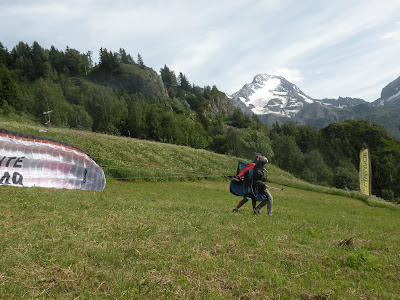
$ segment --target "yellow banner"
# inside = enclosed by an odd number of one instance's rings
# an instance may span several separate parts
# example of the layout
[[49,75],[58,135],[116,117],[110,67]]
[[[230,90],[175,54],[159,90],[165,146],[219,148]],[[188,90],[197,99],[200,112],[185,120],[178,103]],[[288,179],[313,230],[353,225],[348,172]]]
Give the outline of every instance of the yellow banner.
[[360,189],[361,193],[367,195],[367,196],[371,196],[371,181],[370,177],[371,171],[371,164],[370,160],[369,149],[364,149],[360,151],[360,167],[359,171],[360,185]]

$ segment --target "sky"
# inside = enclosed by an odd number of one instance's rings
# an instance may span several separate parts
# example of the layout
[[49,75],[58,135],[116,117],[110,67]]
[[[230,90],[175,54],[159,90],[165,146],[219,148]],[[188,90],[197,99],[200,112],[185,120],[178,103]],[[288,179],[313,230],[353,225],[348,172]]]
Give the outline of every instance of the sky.
[[394,0],[195,0],[33,0],[0,0],[0,42],[10,51],[21,41],[31,46],[36,41],[45,49],[55,48],[65,51],[67,46],[82,53],[93,52],[93,60],[97,62],[100,47],[117,53],[121,47],[136,60],[138,53],[142,56],[144,64],[158,72],[166,65],[178,75],[181,71],[191,83],[201,87],[215,85],[219,90],[229,94],[235,93],[258,74],[280,75],[296,85],[307,95],[316,99],[345,97],[360,98],[370,102],[379,98],[383,87],[400,76],[400,0]]

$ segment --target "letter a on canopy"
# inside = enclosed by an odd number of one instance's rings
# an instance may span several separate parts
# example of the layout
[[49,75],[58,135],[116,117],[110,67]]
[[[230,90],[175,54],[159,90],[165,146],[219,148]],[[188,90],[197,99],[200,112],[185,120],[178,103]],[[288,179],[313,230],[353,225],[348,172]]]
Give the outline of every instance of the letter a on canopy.
[[0,185],[5,185],[34,187],[76,189],[102,191],[105,187],[106,181],[102,168],[94,161],[90,155],[80,149],[68,144],[54,140],[0,129]]

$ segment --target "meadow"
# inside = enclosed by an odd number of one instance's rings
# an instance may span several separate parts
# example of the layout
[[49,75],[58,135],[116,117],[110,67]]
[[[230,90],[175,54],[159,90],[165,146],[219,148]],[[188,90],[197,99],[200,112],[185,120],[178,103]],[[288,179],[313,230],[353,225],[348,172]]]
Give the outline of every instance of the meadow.
[[[0,299],[40,298],[49,299],[292,299],[398,299],[400,295],[400,211],[398,207],[375,199],[370,202],[356,192],[344,191],[311,185],[300,181],[272,165],[268,167],[271,186],[278,188],[285,186],[283,191],[271,189],[274,198],[273,217],[268,217],[265,210],[258,216],[253,216],[249,202],[236,214],[231,212],[240,199],[229,192],[229,179],[222,176],[234,174],[238,158],[178,146],[56,128],[44,133],[49,137],[73,144],[90,153],[106,171],[107,183],[105,190],[98,192],[0,186]],[[39,135],[37,125],[0,120],[0,128]]]

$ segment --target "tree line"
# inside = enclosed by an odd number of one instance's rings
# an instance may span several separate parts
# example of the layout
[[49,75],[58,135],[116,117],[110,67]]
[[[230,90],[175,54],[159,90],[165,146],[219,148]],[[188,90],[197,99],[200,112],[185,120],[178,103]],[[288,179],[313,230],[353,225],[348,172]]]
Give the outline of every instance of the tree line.
[[361,149],[369,148],[371,153],[372,171],[372,193],[389,201],[400,203],[400,168],[400,142],[392,138],[382,126],[365,121],[353,121],[349,120],[341,123],[334,123],[324,128],[320,129],[308,126],[296,126],[291,122],[280,125],[276,123],[272,125],[270,136],[274,153],[274,162],[283,169],[309,182],[328,186],[332,186],[342,189],[359,190],[359,154]]

